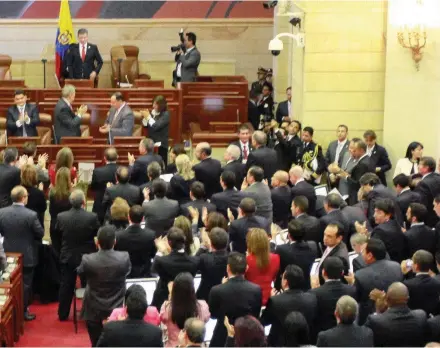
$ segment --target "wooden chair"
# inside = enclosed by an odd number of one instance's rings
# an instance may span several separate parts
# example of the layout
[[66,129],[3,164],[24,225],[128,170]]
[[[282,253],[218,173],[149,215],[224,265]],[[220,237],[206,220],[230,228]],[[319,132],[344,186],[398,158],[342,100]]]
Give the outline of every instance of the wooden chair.
[[12,63],[12,57],[8,55],[0,54],[0,80],[11,80],[12,78],[10,67]]

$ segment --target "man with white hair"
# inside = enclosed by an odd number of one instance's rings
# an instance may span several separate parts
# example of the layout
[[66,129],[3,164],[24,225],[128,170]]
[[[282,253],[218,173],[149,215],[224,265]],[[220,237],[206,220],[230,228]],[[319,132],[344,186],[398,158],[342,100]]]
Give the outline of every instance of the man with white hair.
[[209,143],[205,142],[200,142],[202,143],[197,144],[195,151],[195,157],[201,162],[193,166],[194,171],[196,180],[202,182],[205,186],[205,191],[206,199],[208,199],[215,193],[223,191],[220,185],[220,177],[222,170],[220,161],[212,158],[211,159],[212,149]]
[[241,153],[240,148],[236,145],[229,145],[227,149],[225,150],[224,159],[226,161],[226,165],[223,167],[223,171],[230,171],[235,174],[236,186],[239,189],[244,177],[245,166],[240,159]]
[[72,85],[65,85],[62,90],[61,97],[57,103],[54,110],[54,135],[57,143],[60,143],[62,137],[68,136],[81,137],[81,132],[80,127],[82,118],[87,111],[87,106],[83,105],[75,113],[72,105],[75,99],[75,87]]
[[264,178],[270,181],[273,175],[278,168],[277,154],[275,150],[267,147],[267,136],[264,132],[260,131],[255,131],[252,136],[252,145],[255,150],[250,153],[247,160],[246,165],[246,172],[253,166],[261,167],[264,172]]
[[313,186],[304,180],[303,174],[304,176],[303,168],[297,165],[292,167],[289,172],[289,177],[292,184],[293,185],[292,190],[292,199],[298,196],[305,196],[308,200],[309,205],[308,214],[314,216],[315,214],[317,197]]

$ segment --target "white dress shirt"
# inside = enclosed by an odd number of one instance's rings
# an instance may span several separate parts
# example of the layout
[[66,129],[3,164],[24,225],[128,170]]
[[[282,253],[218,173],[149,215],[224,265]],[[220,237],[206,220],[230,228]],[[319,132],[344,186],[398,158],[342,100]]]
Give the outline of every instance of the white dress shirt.
[[[25,114],[25,112],[26,104],[22,106],[17,106],[19,113],[20,116]],[[16,121],[16,126],[19,128],[23,126],[23,123],[19,120]],[[30,123],[30,118],[26,119],[28,120],[25,120],[25,124],[29,125]],[[24,133],[26,133],[25,131],[24,129]],[[23,135],[26,136],[26,134]]]
[[[182,64],[183,63],[179,62],[176,69],[176,76],[181,78],[181,70]],[[195,46],[192,47],[186,50],[185,54],[183,55],[186,56]]]
[[345,139],[345,140],[341,142],[338,140],[337,148],[336,148],[335,163],[338,163],[339,161],[340,154],[346,143],[347,143],[347,139]]

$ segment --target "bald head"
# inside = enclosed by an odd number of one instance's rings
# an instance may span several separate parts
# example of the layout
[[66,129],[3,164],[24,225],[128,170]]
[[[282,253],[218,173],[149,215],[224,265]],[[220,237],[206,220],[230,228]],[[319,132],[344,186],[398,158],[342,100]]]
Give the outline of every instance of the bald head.
[[203,160],[211,156],[212,150],[210,144],[206,142],[202,142],[198,144],[197,145],[195,151],[195,155],[198,160]]
[[110,147],[105,150],[105,160],[108,162],[116,162],[118,156],[116,148]]
[[289,172],[290,181],[295,185],[298,180],[302,178],[303,178],[303,168],[300,166],[296,165],[291,168]]
[[225,160],[227,161],[234,160],[234,161],[239,159],[240,157],[240,148],[236,145],[229,145],[227,149],[226,148]]
[[252,136],[252,145],[257,148],[263,146],[265,146],[267,143],[267,135],[262,131],[255,131]]
[[189,343],[202,344],[204,341],[206,329],[205,328],[205,323],[201,320],[197,318],[190,318],[185,321],[184,327]]
[[390,307],[402,305],[406,305],[408,301],[409,297],[409,293],[407,288],[403,283],[399,282],[394,282],[396,283],[392,283],[388,289],[386,296],[387,302],[389,306]]
[[271,181],[272,186],[277,187],[282,186],[286,186],[288,183],[289,179],[289,175],[287,172],[283,171],[278,171],[274,173],[274,174]]

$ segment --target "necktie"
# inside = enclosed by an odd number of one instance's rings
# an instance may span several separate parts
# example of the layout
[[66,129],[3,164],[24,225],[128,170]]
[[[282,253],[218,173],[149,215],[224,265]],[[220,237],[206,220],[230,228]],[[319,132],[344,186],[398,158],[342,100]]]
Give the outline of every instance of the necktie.
[[335,158],[335,162],[334,160],[335,163],[339,163],[339,159],[340,153],[342,149],[342,143],[339,143],[337,147]]
[[27,135],[27,133],[25,127],[24,112],[25,108],[23,107],[21,107],[20,110],[20,114],[23,118],[24,122],[23,120],[23,136],[26,137]]
[[85,49],[85,45],[82,45],[82,49],[81,56],[82,61],[84,62],[86,54]]
[[243,145],[243,159],[246,160],[247,160],[248,156],[248,154],[247,145]]
[[416,163],[412,163],[411,172],[410,170],[410,175],[416,174],[415,173],[415,169]]
[[115,114],[111,124],[112,129],[114,126],[116,126],[116,121],[119,114],[120,109],[118,109]]

